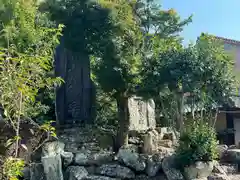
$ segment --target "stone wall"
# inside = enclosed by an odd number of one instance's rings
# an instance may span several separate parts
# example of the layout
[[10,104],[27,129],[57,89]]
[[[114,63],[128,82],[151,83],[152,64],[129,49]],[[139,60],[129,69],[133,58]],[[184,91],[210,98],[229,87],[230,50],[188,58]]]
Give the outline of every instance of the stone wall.
[[[166,176],[163,171],[162,163],[164,158],[172,155],[174,151],[172,137],[168,135],[173,133],[165,128],[149,131],[146,136],[132,137],[130,138],[129,146],[121,148],[117,153],[113,152],[111,148],[101,144],[101,138],[96,138],[107,133],[108,137],[111,133],[110,131],[103,133],[103,130],[90,129],[89,128],[77,128],[65,129],[59,136],[59,141],[48,142],[44,145],[41,156],[41,163],[32,163],[29,168],[31,173],[28,173],[28,178],[26,175],[26,180],[37,180],[41,177],[44,180],[119,180],[123,179],[142,180],[166,180]],[[153,147],[146,150],[145,140],[158,139],[146,144],[149,146]],[[137,142],[132,139],[139,139]],[[167,136],[171,139],[166,139]]]
[[[185,180],[185,178],[181,172],[175,167],[176,159],[174,153],[174,148],[176,144],[176,138],[174,133],[168,128],[157,128],[148,131],[144,134],[140,134],[134,137],[130,137],[128,146],[120,148],[119,152],[113,152],[110,146],[111,138],[107,139],[106,137],[113,135],[110,130],[90,127],[75,127],[77,128],[65,129],[59,135],[59,140],[46,143],[43,147],[41,155],[41,162],[32,162],[29,167],[24,170],[24,180],[123,180],[127,179],[134,180]],[[237,166],[233,165],[223,164],[215,162],[213,172],[208,178],[194,179],[195,180],[236,180],[240,178],[236,173],[237,171]],[[221,155],[220,159],[224,160],[224,154],[230,155],[227,159],[232,161],[230,163],[239,163],[239,149],[236,147],[230,147],[225,146],[219,146],[219,151]],[[191,173],[195,174],[194,167]],[[107,140],[105,144],[103,143],[104,139]],[[205,167],[199,166],[200,169]]]

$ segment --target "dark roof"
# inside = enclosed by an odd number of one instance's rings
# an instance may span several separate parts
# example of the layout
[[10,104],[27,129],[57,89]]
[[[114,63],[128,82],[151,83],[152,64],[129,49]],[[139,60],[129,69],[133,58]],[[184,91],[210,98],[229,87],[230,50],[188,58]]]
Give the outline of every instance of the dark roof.
[[217,36],[213,36],[220,40],[224,41],[225,43],[235,45],[240,46],[240,41],[226,38],[221,37]]

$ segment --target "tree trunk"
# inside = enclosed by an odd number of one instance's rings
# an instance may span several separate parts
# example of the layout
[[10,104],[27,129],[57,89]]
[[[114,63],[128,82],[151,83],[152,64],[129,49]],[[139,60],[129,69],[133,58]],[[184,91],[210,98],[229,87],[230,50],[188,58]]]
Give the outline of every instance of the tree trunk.
[[183,110],[184,102],[183,95],[182,93],[178,93],[176,94],[177,108],[177,115],[176,119],[177,129],[181,134],[184,130],[184,126],[183,113],[184,113]]
[[128,98],[121,95],[117,97],[117,101],[118,113],[119,126],[117,136],[116,148],[119,149],[120,147],[128,145],[128,140],[129,122],[129,115],[128,102]]

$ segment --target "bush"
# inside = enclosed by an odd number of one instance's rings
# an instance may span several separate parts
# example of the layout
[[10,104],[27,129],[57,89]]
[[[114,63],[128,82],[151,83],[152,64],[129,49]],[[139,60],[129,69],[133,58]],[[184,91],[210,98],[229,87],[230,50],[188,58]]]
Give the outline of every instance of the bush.
[[205,123],[201,121],[195,121],[188,126],[187,126],[185,131],[180,135],[179,144],[179,145],[176,152],[178,161],[180,166],[181,167],[185,167],[193,164],[197,161],[205,161],[203,162],[211,161],[217,159],[218,156],[217,151],[217,144],[216,134],[215,130],[206,123]]
[[24,166],[24,162],[23,160],[16,158],[10,157],[6,159],[3,165],[3,174],[8,178],[6,179],[13,180],[18,180],[19,175],[20,177],[24,174],[22,173]]

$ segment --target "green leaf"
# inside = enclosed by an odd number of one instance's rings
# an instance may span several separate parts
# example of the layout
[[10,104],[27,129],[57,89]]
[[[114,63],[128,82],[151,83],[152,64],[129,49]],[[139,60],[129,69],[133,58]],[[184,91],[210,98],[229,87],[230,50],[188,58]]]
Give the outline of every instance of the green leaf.
[[8,139],[6,143],[5,142],[5,147],[8,147],[13,144],[14,140],[12,139]]

